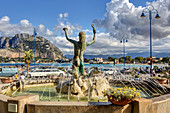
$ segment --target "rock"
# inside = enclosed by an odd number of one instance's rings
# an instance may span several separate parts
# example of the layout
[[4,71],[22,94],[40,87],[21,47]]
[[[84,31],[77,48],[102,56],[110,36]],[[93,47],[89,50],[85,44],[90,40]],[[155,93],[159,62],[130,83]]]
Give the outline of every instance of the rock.
[[30,35],[26,33],[20,33],[22,34],[17,34],[13,37],[20,38],[28,38],[32,35]]
[[96,88],[98,95],[99,96],[103,96],[103,93],[104,89],[110,88],[109,82],[104,78],[98,78],[97,82],[96,83]]
[[97,91],[95,87],[95,85],[94,85],[90,88],[92,88],[91,91],[91,92],[90,96],[93,97],[97,97],[98,95]]
[[[33,51],[34,49],[34,38],[33,36],[26,33],[23,33],[19,34],[14,35],[16,36],[10,37],[0,37],[0,50],[3,49],[4,52],[2,53],[0,52],[0,56],[14,58],[21,57],[25,56],[24,55],[24,51],[32,49]],[[63,54],[59,48],[58,48],[52,43],[46,39],[42,37],[38,36],[36,38],[36,57],[44,58],[59,59],[65,59],[64,55]],[[5,53],[5,56],[4,55]]]
[[[82,78],[72,80],[70,86],[71,94],[74,95],[85,96],[89,96],[89,92],[90,93],[90,97],[94,97],[101,96],[102,98],[104,89],[110,88],[109,82],[104,78],[99,77],[95,78],[91,77],[91,78],[82,79]],[[62,92],[62,93],[66,93],[67,95],[68,91],[69,81],[64,82],[63,84],[60,83],[56,88],[58,93],[60,90],[62,84]]]
[[74,79],[73,81],[73,85],[71,85],[71,94],[74,95],[84,96],[83,92],[81,91],[81,87],[78,85],[77,80],[78,79]]
[[81,76],[78,80],[78,83],[80,87],[83,85],[83,80],[82,82]]
[[[73,80],[69,80],[71,81],[61,82],[59,83],[56,88],[57,92],[60,92],[61,89],[61,92],[61,93],[68,94],[68,90],[70,85],[70,89],[73,84]],[[63,88],[61,88],[61,87],[62,87]]]
[[84,81],[82,84],[82,92],[86,92],[84,91],[88,90],[88,82],[85,83]]

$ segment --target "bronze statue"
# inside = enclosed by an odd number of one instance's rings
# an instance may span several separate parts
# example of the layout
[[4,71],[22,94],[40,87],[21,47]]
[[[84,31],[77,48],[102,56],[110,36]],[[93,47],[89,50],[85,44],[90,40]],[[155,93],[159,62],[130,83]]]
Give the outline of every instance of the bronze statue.
[[70,42],[74,44],[74,55],[72,68],[73,74],[77,80],[79,76],[79,71],[81,75],[85,75],[84,68],[84,61],[83,54],[87,46],[88,46],[94,43],[96,39],[96,31],[93,24],[90,26],[92,26],[94,35],[93,37],[93,41],[89,42],[85,42],[86,36],[84,32],[80,32],[79,35],[79,41],[76,41],[68,38],[67,31],[68,29],[67,28],[63,28],[63,29],[65,32],[66,39]]

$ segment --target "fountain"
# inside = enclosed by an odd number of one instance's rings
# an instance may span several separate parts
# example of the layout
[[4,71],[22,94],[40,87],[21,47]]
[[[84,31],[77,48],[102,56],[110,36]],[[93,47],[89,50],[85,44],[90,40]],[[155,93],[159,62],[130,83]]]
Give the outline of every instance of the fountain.
[[[100,69],[104,67],[90,68],[89,68],[87,72],[85,72],[84,67],[84,63],[83,54],[87,46],[88,46],[94,43],[96,39],[96,35],[95,37],[96,31],[93,24],[92,26],[94,35],[93,40],[92,42],[85,42],[85,33],[80,31],[79,36],[79,40],[78,42],[68,38],[67,33],[67,28],[62,29],[65,31],[66,39],[72,43],[74,44],[74,52],[75,54],[73,60],[72,71],[70,74],[68,69],[67,67],[66,74],[67,72],[68,76],[60,76],[55,80],[54,81],[52,77],[48,78],[32,78],[28,80],[26,80],[25,88],[18,87],[13,83],[12,83],[5,88],[3,89],[3,93],[14,98],[19,98],[19,96],[22,96],[26,94],[37,94],[39,95],[38,100],[37,98],[38,103],[35,102],[35,106],[41,106],[41,103],[45,105],[49,108],[49,111],[54,108],[50,108],[50,104],[52,103],[52,106],[57,104],[56,103],[68,102],[61,105],[63,106],[58,106],[63,107],[69,103],[73,104],[72,109],[75,104],[72,102],[78,102],[79,104],[76,104],[77,107],[80,103],[84,107],[84,102],[88,103],[87,105],[85,104],[86,109],[90,105],[94,106],[97,105],[96,111],[99,108],[98,105],[110,105],[107,98],[103,96],[103,91],[108,88],[113,87],[119,88],[122,87],[132,87],[141,90],[141,97],[146,98],[150,98],[160,96],[169,93],[168,89],[164,86],[158,83],[158,81],[152,78],[150,78],[145,72],[145,75],[141,75],[138,79],[133,76],[132,77],[132,73],[129,74],[121,73],[120,69],[119,69],[115,66],[114,65],[115,71],[113,74],[105,76],[101,74],[96,73],[96,69]],[[34,102],[29,105],[29,102],[27,106],[34,106]],[[43,102],[45,101],[49,101],[49,103],[45,104]],[[132,105],[127,105],[128,107],[130,106],[132,110],[133,109]],[[96,102],[95,105],[90,102]],[[138,108],[140,103],[138,103],[134,105],[139,105]],[[119,107],[120,110],[123,107]],[[15,89],[11,87],[16,87]],[[51,102],[55,101],[55,103],[53,103]],[[11,88],[11,91],[7,91],[10,90]],[[28,113],[32,113],[32,110],[31,112]],[[21,87],[21,82],[20,85]],[[116,108],[118,107],[117,105]],[[29,107],[28,108],[29,111]]]
[[[91,97],[90,96],[94,97],[103,95],[102,92],[104,89],[105,88],[106,89],[110,87],[107,82],[106,80],[103,82],[93,82],[96,80],[92,80],[95,78],[91,78],[92,72],[88,75],[85,73],[84,68],[84,63],[83,54],[87,46],[88,46],[94,43],[96,39],[96,31],[93,24],[90,26],[92,26],[94,35],[93,40],[92,42],[85,42],[86,36],[84,32],[80,32],[79,35],[79,41],[76,41],[68,38],[67,31],[68,30],[67,28],[63,28],[63,29],[65,33],[66,39],[70,42],[74,44],[74,55],[72,68],[72,72],[74,76],[74,78],[70,80],[63,83],[63,79],[62,82],[55,88],[58,90],[60,89],[59,93],[60,95],[63,89],[63,93],[68,93],[68,90],[70,86],[70,91],[71,95],[77,95],[79,101],[80,96],[86,96]],[[104,88],[99,87],[98,89],[100,83],[101,86],[104,86]],[[96,85],[93,84],[95,83]],[[104,80],[103,78],[102,80]],[[100,81],[99,79],[98,81]]]

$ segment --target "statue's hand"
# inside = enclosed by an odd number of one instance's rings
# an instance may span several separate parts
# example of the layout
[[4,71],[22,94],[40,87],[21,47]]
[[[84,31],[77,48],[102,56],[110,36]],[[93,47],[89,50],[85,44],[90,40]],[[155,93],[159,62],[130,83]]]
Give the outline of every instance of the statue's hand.
[[94,28],[94,24],[90,25],[93,27],[91,28]]
[[64,31],[67,31],[69,29],[67,28],[63,28]]
[[91,25],[93,29],[93,32],[95,35],[96,31],[94,27],[94,24]]

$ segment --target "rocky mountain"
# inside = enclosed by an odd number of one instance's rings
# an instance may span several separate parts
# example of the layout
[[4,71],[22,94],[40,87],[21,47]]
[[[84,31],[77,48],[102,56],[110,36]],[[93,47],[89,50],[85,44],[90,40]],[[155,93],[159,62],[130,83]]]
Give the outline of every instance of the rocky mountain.
[[[23,34],[16,34],[15,36],[11,37],[0,37],[0,56],[4,57],[8,57],[15,58],[20,56],[21,57],[25,56],[24,55],[24,51],[26,51],[32,49],[34,52],[34,38],[33,36],[26,33],[21,33]],[[62,51],[49,41],[46,39],[40,36],[37,36],[36,39],[36,57],[45,58],[55,59],[59,58],[60,59],[65,58],[62,52]]]

